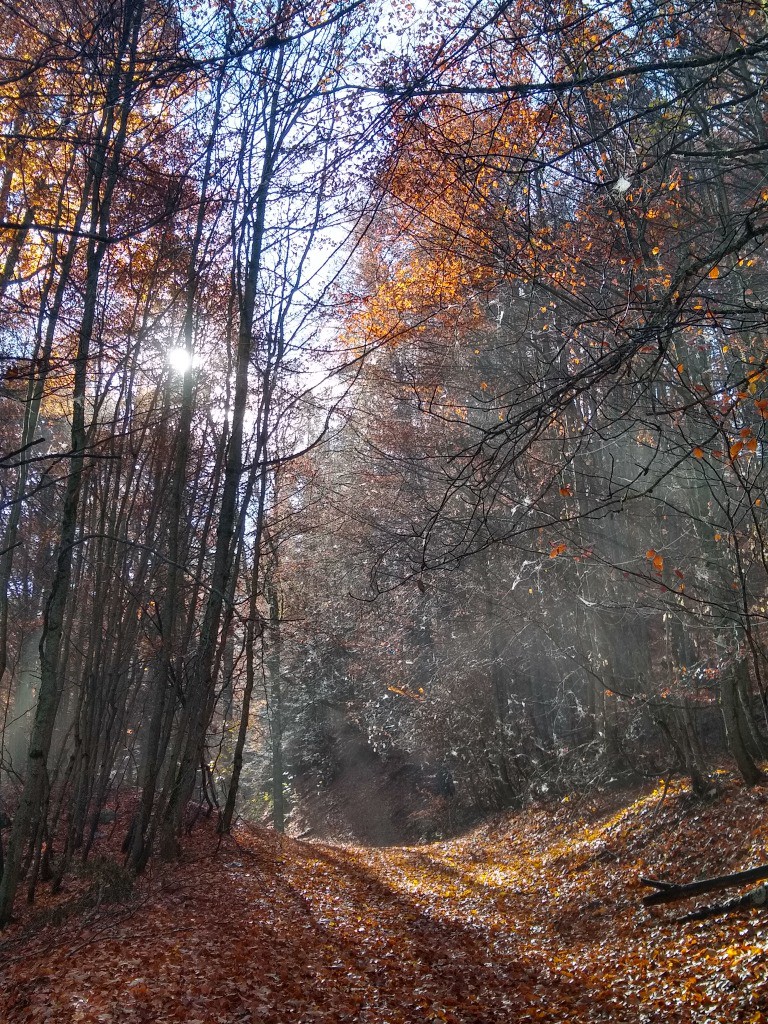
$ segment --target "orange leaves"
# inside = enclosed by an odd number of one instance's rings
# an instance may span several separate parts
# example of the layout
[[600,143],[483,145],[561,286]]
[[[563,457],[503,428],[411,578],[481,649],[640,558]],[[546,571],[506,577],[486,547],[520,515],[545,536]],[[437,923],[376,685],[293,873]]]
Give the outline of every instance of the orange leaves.
[[646,557],[652,564],[654,570],[659,573],[663,572],[664,564],[664,557],[658,553],[652,548],[647,550]]
[[744,915],[691,928],[637,911],[616,912],[617,892],[638,898],[637,874],[674,879],[742,869],[763,853],[767,837],[762,794],[719,777],[724,793],[718,800],[692,802],[686,786],[676,779],[626,796],[592,789],[573,798],[495,815],[454,839],[411,847],[361,847],[299,842],[244,821],[233,836],[216,836],[213,822],[198,824],[193,833],[194,859],[165,866],[159,877],[139,880],[146,897],[127,909],[99,907],[85,918],[72,914],[56,927],[14,935],[0,992],[0,1019],[38,1024],[54,1019],[92,1024],[113,1021],[214,1022],[256,1020],[271,1024],[290,1019],[328,1024],[339,1021],[508,1024],[510,1020],[553,1022],[636,1021],[641,1006],[658,1021],[764,1021],[760,996],[768,937],[764,914]]
[[697,459],[701,459],[704,458],[704,450],[699,447],[695,447],[692,452],[693,456]]
[[719,279],[720,274],[720,269],[716,266],[709,271],[708,277],[713,280]]
[[406,697],[417,702],[423,702],[424,700],[423,689],[418,692],[394,685],[388,685],[387,688],[388,691],[397,695]]
[[566,484],[559,487],[559,492],[562,497],[573,497],[573,492],[570,484]]
[[765,378],[765,371],[757,370],[752,370],[747,375],[748,394],[754,394],[760,381]]
[[567,551],[567,545],[562,542],[552,546],[549,552],[549,557],[552,559],[556,558]]
[[731,460],[735,460],[743,452],[750,454],[754,454],[757,450],[758,446],[758,439],[754,436],[751,428],[745,427],[740,430],[739,435],[740,439],[732,443],[729,448],[729,456]]

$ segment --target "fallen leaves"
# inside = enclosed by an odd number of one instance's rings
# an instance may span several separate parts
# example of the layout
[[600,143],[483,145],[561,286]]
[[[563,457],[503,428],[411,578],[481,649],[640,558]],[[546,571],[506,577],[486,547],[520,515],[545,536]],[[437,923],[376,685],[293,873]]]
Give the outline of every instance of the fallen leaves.
[[416,1019],[447,1024],[507,1024],[509,1020],[590,1024],[660,1020],[690,1024],[768,1020],[768,985],[764,970],[768,924],[760,912],[686,925],[672,924],[664,912],[651,915],[640,907],[640,874],[686,877],[744,867],[765,856],[765,794],[728,783],[717,802],[694,802],[683,786],[674,784],[626,797],[584,797],[496,817],[459,839],[420,847],[371,849],[294,842],[260,829],[243,827],[219,848],[211,827],[197,829],[187,849],[188,861],[138,882],[134,903],[100,908],[97,917],[70,916],[57,926],[9,930],[0,944],[4,975],[0,991],[0,1019],[11,1024],[40,1024],[47,1020],[118,1024],[267,1022],[410,1024]]

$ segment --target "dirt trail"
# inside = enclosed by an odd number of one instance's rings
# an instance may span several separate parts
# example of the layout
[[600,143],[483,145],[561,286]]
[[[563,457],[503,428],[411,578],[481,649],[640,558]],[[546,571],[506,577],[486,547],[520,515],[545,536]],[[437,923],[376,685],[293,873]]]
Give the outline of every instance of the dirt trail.
[[132,902],[97,905],[54,923],[52,916],[66,914],[66,902],[54,910],[43,898],[42,915],[7,931],[0,942],[0,1022],[34,1024],[44,1021],[125,1024],[265,1022],[315,1022],[492,1024],[519,1021],[636,1024],[658,1020],[691,1024],[768,1022],[768,928],[761,914],[680,926],[639,908],[638,874],[671,872],[684,878],[714,867],[745,866],[766,853],[765,796],[734,787],[715,805],[694,804],[683,794],[668,796],[663,805],[652,792],[625,806],[540,809],[500,818],[451,843],[376,850],[285,841],[264,830],[245,828],[219,846],[211,828],[200,828],[189,841],[186,863],[158,870],[138,884]]

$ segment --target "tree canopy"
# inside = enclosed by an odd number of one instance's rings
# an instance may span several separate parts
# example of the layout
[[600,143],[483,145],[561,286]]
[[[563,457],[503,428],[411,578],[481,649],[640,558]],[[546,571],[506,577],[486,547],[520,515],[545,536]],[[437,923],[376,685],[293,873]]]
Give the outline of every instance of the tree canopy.
[[[139,873],[154,853],[174,858],[194,807],[215,810],[224,833],[239,808],[300,829],[339,823],[366,839],[431,836],[484,810],[658,772],[684,772],[701,794],[716,786],[715,763],[729,755],[748,784],[759,782],[768,739],[764,458],[768,401],[765,245],[768,217],[766,10],[740,2],[452,0],[436,12],[408,2],[167,4],[160,0],[45,0],[34,9],[5,4],[0,57],[0,649],[2,853],[0,924],[7,922],[23,880],[31,898],[41,878],[58,887],[75,859],[88,859],[105,808],[131,803],[122,856]],[[379,794],[386,810],[372,817],[370,794]]]

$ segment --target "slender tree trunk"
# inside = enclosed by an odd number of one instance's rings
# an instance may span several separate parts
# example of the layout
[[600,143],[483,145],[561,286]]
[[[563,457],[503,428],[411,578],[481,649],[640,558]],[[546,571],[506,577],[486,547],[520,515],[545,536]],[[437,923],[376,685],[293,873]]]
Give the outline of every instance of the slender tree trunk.
[[[237,500],[243,472],[244,423],[249,394],[249,369],[253,347],[258,284],[265,240],[267,202],[275,168],[279,106],[282,84],[283,50],[281,46],[271,72],[272,92],[265,119],[264,153],[253,209],[252,234],[245,271],[240,311],[238,341],[235,362],[235,385],[232,403],[231,426],[225,463],[221,503],[219,511],[212,576],[188,692],[185,733],[179,764],[168,799],[162,828],[161,847],[166,857],[176,855],[184,808],[191,797],[207,724],[208,698],[214,684],[213,671],[225,596],[228,589],[233,566],[239,513]],[[244,148],[251,140],[244,134],[241,143]]]
[[748,748],[740,709],[739,688],[739,673],[748,669],[744,661],[740,660],[734,668],[722,674],[720,682],[720,706],[724,723],[728,748],[745,783],[750,786],[763,782],[765,777],[757,765]]
[[283,833],[285,826],[285,805],[283,749],[283,702],[281,672],[282,671],[281,599],[279,587],[273,575],[269,587],[270,628],[266,662],[270,699],[269,705],[272,764],[272,784],[273,824],[276,831]]
[[[0,892],[0,928],[10,919],[17,887],[23,851],[29,835],[38,832],[47,782],[47,764],[61,693],[61,649],[87,443],[86,408],[88,362],[96,317],[101,263],[105,254],[112,200],[117,182],[133,93],[136,50],[143,13],[142,0],[125,9],[119,57],[109,88],[98,142],[93,156],[92,223],[97,230],[88,240],[86,263],[86,282],[74,373],[71,450],[61,521],[56,567],[45,612],[40,647],[41,679],[30,740],[25,781],[8,846]],[[123,71],[123,60],[127,58],[129,67]]]
[[225,805],[219,823],[219,831],[226,834],[230,831],[233,820],[243,763],[244,748],[247,739],[251,704],[255,681],[254,649],[257,639],[262,636],[257,605],[262,533],[261,526],[263,521],[267,479],[266,467],[262,467],[260,479],[256,538],[254,544],[253,563],[248,620],[246,628],[246,681],[243,696],[238,732],[233,759],[233,763]]

